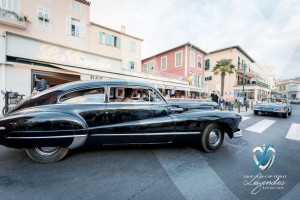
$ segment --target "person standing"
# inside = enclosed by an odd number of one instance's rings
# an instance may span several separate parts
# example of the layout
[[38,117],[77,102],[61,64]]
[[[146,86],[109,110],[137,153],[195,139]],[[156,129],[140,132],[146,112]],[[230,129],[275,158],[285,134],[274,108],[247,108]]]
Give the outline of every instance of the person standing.
[[211,100],[217,103],[219,103],[218,100],[219,100],[219,96],[214,90],[211,95]]
[[47,82],[42,75],[35,75],[36,87],[34,87],[32,94],[35,94],[39,92],[43,91],[47,89]]
[[221,111],[225,110],[225,100],[221,95],[220,99],[220,103]]

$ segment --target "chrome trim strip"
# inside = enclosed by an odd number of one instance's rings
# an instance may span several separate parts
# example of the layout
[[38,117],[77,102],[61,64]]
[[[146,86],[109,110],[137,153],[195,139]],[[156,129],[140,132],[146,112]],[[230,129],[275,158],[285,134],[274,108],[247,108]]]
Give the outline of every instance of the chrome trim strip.
[[81,137],[85,137],[88,135],[69,135],[67,136],[49,136],[39,137],[41,136],[35,137],[6,137],[6,139],[48,139],[63,138],[72,138]]
[[4,127],[0,127],[0,132],[2,130],[6,130],[6,128]]
[[105,143],[102,145],[106,146],[110,146],[123,145],[134,145],[138,144],[143,145],[143,144],[145,145],[150,144],[148,145],[163,144],[170,144],[174,142],[172,141],[168,141],[170,142],[164,142],[150,143]]
[[152,122],[147,120],[147,122],[141,122],[127,123],[127,122],[119,124],[107,125],[100,126],[96,127],[92,127],[88,129],[90,130],[101,129],[110,128],[119,127],[128,126],[145,125],[159,123],[174,123],[170,117],[170,120],[166,120],[154,121]]
[[166,133],[137,133],[121,134],[94,134],[90,136],[105,136],[103,137],[108,136],[142,136],[159,135],[190,135],[201,134],[201,132],[170,132]]
[[76,135],[75,134],[74,139],[72,143],[69,147],[69,149],[73,149],[78,147],[83,146],[86,140],[88,135],[87,134],[85,135]]

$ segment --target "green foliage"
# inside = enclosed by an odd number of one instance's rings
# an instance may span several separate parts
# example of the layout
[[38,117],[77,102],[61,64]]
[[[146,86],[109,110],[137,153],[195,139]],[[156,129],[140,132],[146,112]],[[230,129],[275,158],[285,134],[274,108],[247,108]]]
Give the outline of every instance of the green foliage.
[[216,62],[218,63],[214,66],[214,67],[212,71],[215,75],[218,75],[219,73],[223,73],[227,74],[225,73],[232,74],[234,71],[235,67],[232,63],[232,59],[222,59]]

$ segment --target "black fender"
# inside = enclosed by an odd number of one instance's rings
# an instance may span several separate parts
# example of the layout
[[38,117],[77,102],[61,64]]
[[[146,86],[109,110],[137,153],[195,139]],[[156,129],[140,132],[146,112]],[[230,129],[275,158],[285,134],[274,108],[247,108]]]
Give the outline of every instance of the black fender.
[[31,148],[39,146],[45,147],[48,146],[59,146],[71,148],[75,148],[84,144],[86,140],[87,136],[87,126],[85,122],[80,118],[74,115],[66,113],[51,111],[53,112],[40,112],[20,113],[15,115],[11,115],[0,120],[0,127],[3,127],[0,134],[4,140],[4,145],[8,147],[17,148]]

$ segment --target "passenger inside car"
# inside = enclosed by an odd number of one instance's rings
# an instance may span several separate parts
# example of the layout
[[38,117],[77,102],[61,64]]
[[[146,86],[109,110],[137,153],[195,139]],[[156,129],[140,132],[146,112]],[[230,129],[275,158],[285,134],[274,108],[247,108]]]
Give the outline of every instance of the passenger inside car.
[[125,92],[123,102],[132,102],[132,99],[134,91],[132,88],[125,88],[124,90]]

